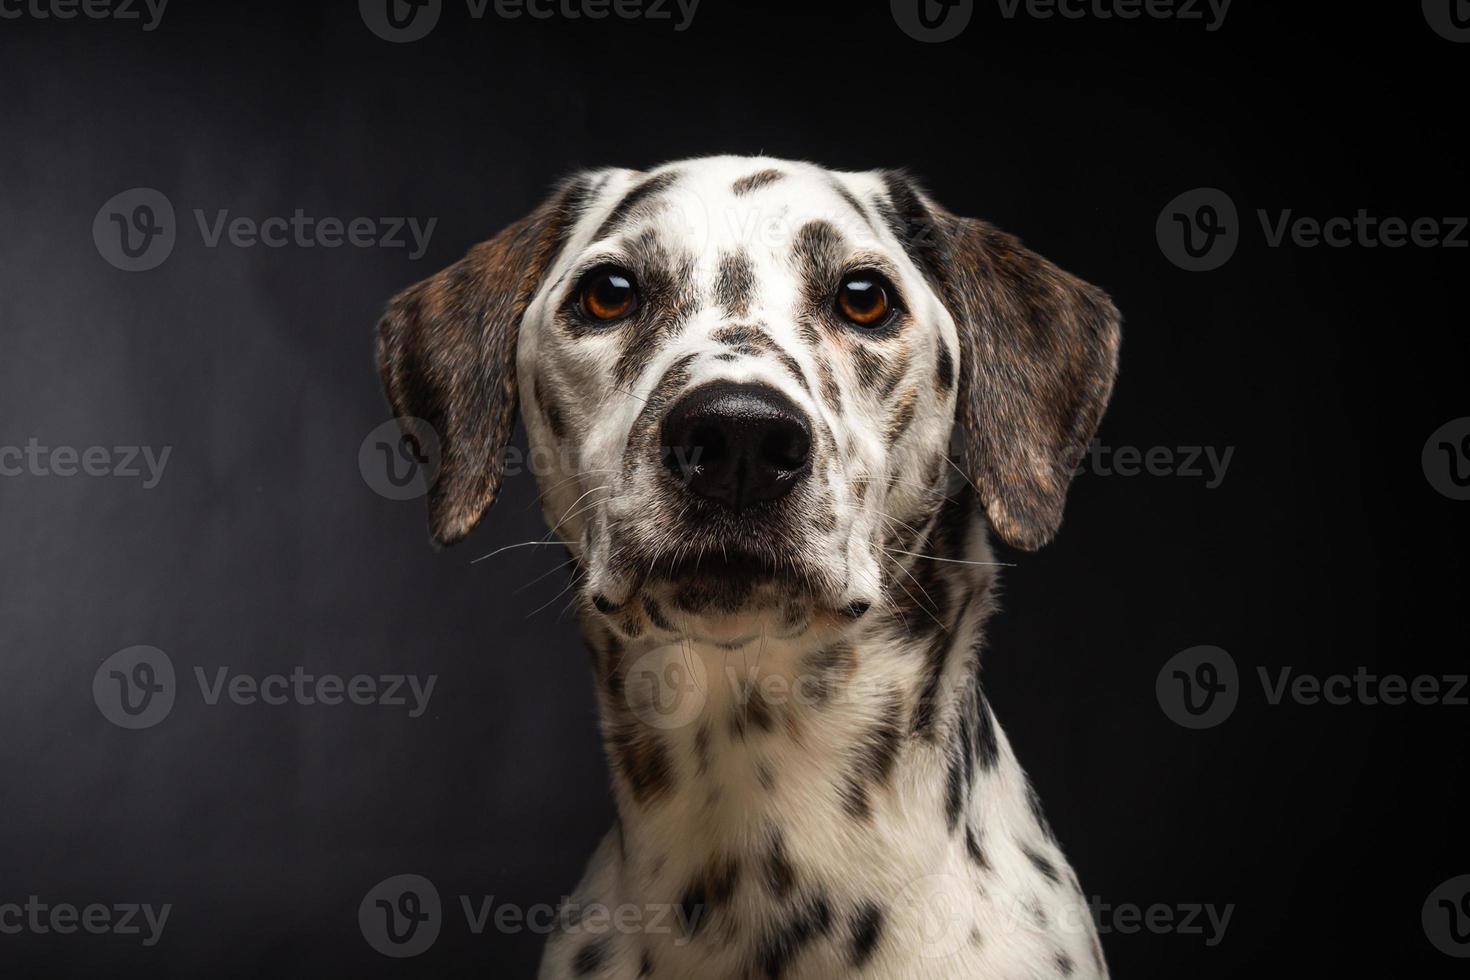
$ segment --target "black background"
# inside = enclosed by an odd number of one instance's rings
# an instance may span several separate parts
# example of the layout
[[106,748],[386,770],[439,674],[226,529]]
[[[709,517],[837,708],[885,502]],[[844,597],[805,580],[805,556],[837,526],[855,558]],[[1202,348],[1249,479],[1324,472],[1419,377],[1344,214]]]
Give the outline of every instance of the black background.
[[[1113,295],[1126,317],[1122,377],[1100,438],[1106,446],[1235,447],[1227,478],[1082,476],[1057,543],[1011,568],[988,656],[989,693],[1088,891],[1107,904],[1236,906],[1222,943],[1171,933],[1104,937],[1118,978],[1464,974],[1425,939],[1419,911],[1432,888],[1470,869],[1463,811],[1467,708],[1268,705],[1255,671],[1464,673],[1467,505],[1434,492],[1419,464],[1425,439],[1466,407],[1465,250],[1267,247],[1255,209],[1314,215],[1465,215],[1464,94],[1470,51],[1431,32],[1416,2],[1362,6],[1237,1],[1220,31],[1178,21],[1005,20],[986,2],[958,41],[921,45],[897,29],[886,3],[807,4],[706,0],[686,33],[665,22],[472,21],[455,1],[427,40],[392,46],[369,33],[353,4],[173,2],[156,32],[114,21],[0,21],[0,444],[174,446],[164,480],[0,478],[0,901],[174,903],[159,947],[116,936],[0,936],[0,975],[532,976],[543,937],[466,931],[457,895],[530,906],[568,892],[612,817],[585,656],[558,589],[560,553],[528,547],[471,566],[477,555],[543,534],[530,476],[516,478],[470,543],[438,554],[428,546],[421,505],[379,498],[358,474],[358,444],[387,414],[372,363],[372,329],[384,300],[531,209],[554,179],[573,169],[733,151],[812,159],[840,169],[910,166],[952,210],[988,218]],[[439,674],[429,713],[415,720],[389,708],[209,707],[187,689],[165,723],[138,733],[114,728],[91,702],[91,677],[104,657],[133,643],[160,646],[181,669]],[[203,248],[192,209],[240,214],[439,218],[426,258],[386,249]],[[449,909],[440,941],[417,961],[383,959],[358,934],[356,905],[379,879],[410,871],[433,879]],[[137,185],[163,190],[180,214],[179,246],[160,269],[131,275],[104,263],[91,239],[92,217],[110,196]],[[1245,221],[1241,249],[1219,272],[1185,273],[1160,254],[1154,221],[1172,197],[1201,185],[1227,190]],[[1246,682],[1238,711],[1218,729],[1187,732],[1162,713],[1153,686],[1165,660],[1200,643],[1230,650]]]

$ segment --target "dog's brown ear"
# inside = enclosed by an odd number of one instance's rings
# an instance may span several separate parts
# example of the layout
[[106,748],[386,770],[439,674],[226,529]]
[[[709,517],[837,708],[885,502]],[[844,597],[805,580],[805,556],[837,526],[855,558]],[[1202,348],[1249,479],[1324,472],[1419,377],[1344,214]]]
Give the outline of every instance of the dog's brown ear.
[[887,181],[893,213],[902,224],[909,249],[938,285],[959,329],[961,370],[957,413],[964,447],[965,471],[979,492],[991,525],[1009,545],[1033,551],[1047,543],[1059,529],[1067,489],[1105,410],[1115,381],[1122,319],[1107,295],[1023,247],[1018,239],[978,220],[955,217],[932,203],[904,175],[892,174]]
[[588,191],[589,177],[570,179],[533,213],[472,250],[459,262],[393,297],[378,327],[377,356],[382,384],[398,419],[419,418],[430,424],[441,441],[439,469],[427,496],[431,537],[440,545],[451,545],[468,536],[497,497],[503,477],[504,451],[512,435],[518,394],[515,364],[518,333],[522,317],[569,234]]

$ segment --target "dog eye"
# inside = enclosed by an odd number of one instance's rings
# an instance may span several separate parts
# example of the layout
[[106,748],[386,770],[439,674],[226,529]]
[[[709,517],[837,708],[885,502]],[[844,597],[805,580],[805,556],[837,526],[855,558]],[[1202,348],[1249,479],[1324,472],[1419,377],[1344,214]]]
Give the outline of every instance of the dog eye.
[[836,304],[838,313],[852,324],[865,328],[881,327],[888,322],[894,312],[892,289],[883,277],[873,272],[856,272],[845,277],[837,293]]
[[617,320],[629,316],[638,306],[638,295],[632,275],[614,266],[595,270],[585,277],[580,287],[580,307],[589,318],[604,322]]

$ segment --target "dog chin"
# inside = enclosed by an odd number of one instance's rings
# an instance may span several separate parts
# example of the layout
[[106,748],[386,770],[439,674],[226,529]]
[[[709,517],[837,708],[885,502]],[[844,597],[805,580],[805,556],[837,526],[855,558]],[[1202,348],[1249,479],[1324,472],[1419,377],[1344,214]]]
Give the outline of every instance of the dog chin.
[[823,605],[824,590],[819,576],[789,562],[782,563],[772,556],[749,552],[706,552],[697,558],[682,556],[649,561],[650,572],[642,587],[681,619],[700,623],[702,633],[707,630],[713,635],[736,634],[756,626],[766,630],[792,629],[811,619],[813,611]]

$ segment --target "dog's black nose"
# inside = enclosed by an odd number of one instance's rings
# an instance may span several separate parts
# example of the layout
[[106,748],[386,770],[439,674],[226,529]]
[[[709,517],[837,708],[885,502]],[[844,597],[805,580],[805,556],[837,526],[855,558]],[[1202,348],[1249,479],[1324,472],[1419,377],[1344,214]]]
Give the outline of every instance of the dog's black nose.
[[806,415],[779,391],[765,385],[726,383],[705,385],[681,399],[670,411],[663,424],[663,461],[673,475],[694,493],[737,510],[783,496],[810,471],[811,429]]

